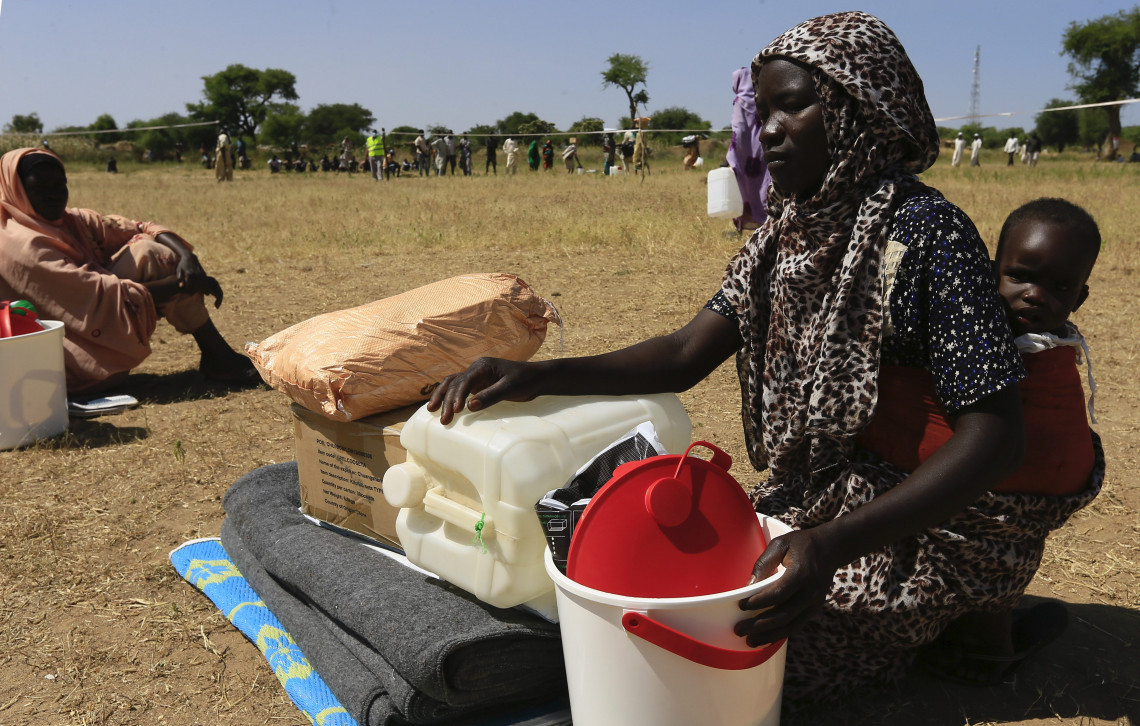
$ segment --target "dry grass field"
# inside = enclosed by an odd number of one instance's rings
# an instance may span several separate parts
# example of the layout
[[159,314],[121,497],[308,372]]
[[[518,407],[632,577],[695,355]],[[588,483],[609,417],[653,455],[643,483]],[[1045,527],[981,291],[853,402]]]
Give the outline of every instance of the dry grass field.
[[[294,458],[286,397],[271,389],[226,393],[200,384],[194,343],[162,323],[152,353],[124,388],[144,402],[138,410],[73,425],[65,436],[18,451],[0,452],[0,724],[305,724],[256,649],[201,594],[177,577],[166,553],[189,538],[217,535],[223,516],[221,497],[234,480],[253,468]],[[564,339],[553,329],[539,357],[596,353],[675,328],[688,320],[716,289],[725,263],[741,242],[723,234],[729,225],[706,217],[704,174],[681,172],[679,157],[668,156],[646,180],[554,173],[491,177],[403,178],[377,185],[362,175],[238,173],[235,183],[219,186],[208,171],[195,167],[128,168],[116,176],[81,167],[70,169],[72,204],[165,223],[196,245],[204,265],[225,287],[225,303],[214,317],[221,332],[235,344],[256,340],[313,315],[378,299],[448,276],[473,271],[514,271],[557,306],[565,322]],[[1073,623],[1064,636],[1019,671],[1012,685],[979,689],[953,686],[916,674],[896,689],[870,692],[796,716],[795,723],[957,726],[986,723],[1094,725],[1140,723],[1140,399],[1137,381],[1137,281],[1140,250],[1129,200],[1140,191],[1140,165],[1094,164],[1085,158],[1046,159],[1035,169],[1002,166],[996,153],[979,169],[952,169],[945,158],[924,177],[972,216],[991,249],[1005,214],[1024,201],[1044,195],[1064,196],[1086,206],[1101,222],[1106,244],[1091,281],[1092,296],[1075,318],[1090,341],[1098,391],[1095,399],[1110,470],[1102,496],[1053,537],[1030,594],[1069,604]],[[737,479],[755,481],[743,451],[735,376],[728,364],[683,397],[698,435],[733,453]]]

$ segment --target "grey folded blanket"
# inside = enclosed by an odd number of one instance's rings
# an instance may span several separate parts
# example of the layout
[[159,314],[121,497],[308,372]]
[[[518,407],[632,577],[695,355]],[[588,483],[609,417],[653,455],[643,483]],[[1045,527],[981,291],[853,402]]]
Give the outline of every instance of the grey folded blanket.
[[231,521],[227,519],[220,528],[223,546],[234,563],[265,604],[282,623],[325,682],[356,721],[364,726],[393,726],[406,723],[431,723],[436,720],[462,715],[463,709],[451,708],[417,692],[374,652],[367,665],[360,658],[363,648],[354,652],[342,639],[345,634],[339,633],[304,602],[286,591],[261,567],[253,556],[241,543],[241,538],[235,532]]
[[299,489],[295,462],[264,467],[242,477],[228,491],[223,502],[228,516],[222,530],[222,543],[255,590],[289,630],[335,694],[362,724],[387,724],[398,718],[424,724],[497,704],[531,702],[559,696],[565,692],[565,678],[558,627],[524,612],[495,609],[447,583],[422,575],[343,536],[312,524],[299,513]]

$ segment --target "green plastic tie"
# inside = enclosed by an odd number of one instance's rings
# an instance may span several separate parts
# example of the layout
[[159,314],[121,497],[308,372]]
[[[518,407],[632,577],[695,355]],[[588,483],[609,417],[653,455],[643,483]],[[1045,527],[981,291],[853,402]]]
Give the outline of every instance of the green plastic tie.
[[482,549],[483,554],[487,554],[487,549],[483,540],[482,531],[484,527],[486,515],[484,511],[481,515],[480,520],[474,525],[475,535],[473,539],[473,543],[480,545]]

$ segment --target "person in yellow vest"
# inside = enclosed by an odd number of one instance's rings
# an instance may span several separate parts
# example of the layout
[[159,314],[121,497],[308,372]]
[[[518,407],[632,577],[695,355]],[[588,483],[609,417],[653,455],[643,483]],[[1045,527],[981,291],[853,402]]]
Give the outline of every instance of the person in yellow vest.
[[366,139],[366,145],[370,171],[373,179],[379,181],[383,179],[383,170],[385,159],[384,129],[379,136],[374,128]]

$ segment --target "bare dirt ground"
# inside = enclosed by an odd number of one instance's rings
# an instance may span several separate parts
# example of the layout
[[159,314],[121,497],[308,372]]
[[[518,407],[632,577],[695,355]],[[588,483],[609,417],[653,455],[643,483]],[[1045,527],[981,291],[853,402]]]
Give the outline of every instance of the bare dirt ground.
[[[152,354],[123,388],[144,403],[138,410],[87,422],[74,421],[67,435],[17,451],[0,452],[0,724],[305,724],[256,648],[170,566],[166,553],[188,539],[217,535],[223,516],[221,497],[234,480],[257,466],[293,459],[292,428],[284,395],[270,390],[230,392],[208,388],[198,380],[193,342],[161,323]],[[557,305],[566,323],[563,342],[553,329],[539,357],[599,353],[687,322],[715,289],[725,262],[741,242],[721,236],[727,225],[705,218],[702,177],[659,168],[647,181],[561,176],[482,179],[398,180],[388,187],[361,179],[281,178],[251,172],[222,190],[201,170],[141,171],[111,179],[92,171],[70,170],[72,203],[163,222],[199,244],[203,262],[226,288],[226,302],[214,317],[223,334],[236,343],[259,339],[314,314],[375,300],[440,278],[471,271],[514,271]],[[1029,595],[1066,602],[1073,620],[1065,635],[1020,669],[1011,685],[980,689],[949,685],[917,674],[890,691],[875,691],[799,714],[794,724],[1140,724],[1140,512],[1134,282],[1136,250],[1125,210],[1112,211],[1115,195],[1135,195],[1132,178],[1109,180],[1112,192],[1090,185],[1085,202],[1112,233],[1092,281],[1093,296],[1076,318],[1092,344],[1100,432],[1108,455],[1109,475],[1102,496],[1053,537]],[[976,219],[987,240],[1013,205],[1043,193],[1063,193],[1082,202],[1083,171],[1016,180],[994,170],[983,180],[945,172],[932,180]],[[735,374],[726,366],[683,397],[698,437],[719,443],[739,462],[732,472],[743,482],[756,480],[742,449]]]

